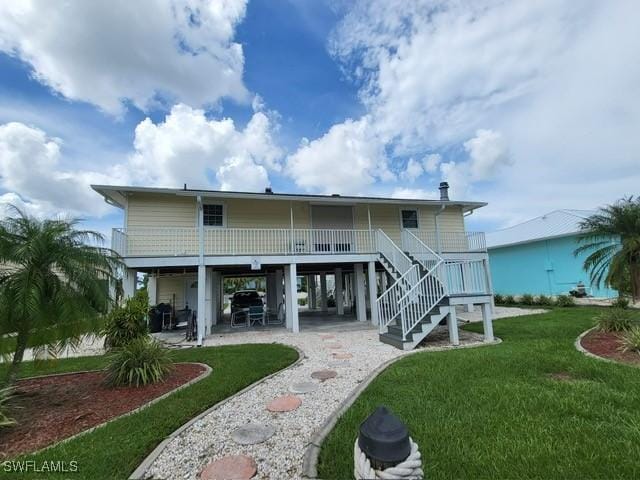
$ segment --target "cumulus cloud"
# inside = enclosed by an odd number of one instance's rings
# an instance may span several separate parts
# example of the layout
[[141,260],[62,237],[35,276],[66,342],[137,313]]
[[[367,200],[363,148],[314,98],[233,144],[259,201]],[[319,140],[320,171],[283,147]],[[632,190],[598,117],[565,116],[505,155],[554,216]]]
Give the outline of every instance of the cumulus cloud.
[[436,154],[428,154],[423,160],[423,167],[426,172],[432,174],[437,171],[442,160],[441,154],[434,153]]
[[387,165],[387,159],[384,147],[374,133],[367,117],[356,120],[349,120],[331,127],[325,135],[312,141],[304,140],[297,151],[287,158],[287,172],[298,186],[306,190],[327,193],[361,193],[378,181],[388,181],[394,178]]
[[434,191],[417,188],[418,189],[399,187],[394,189],[391,195],[392,198],[401,199],[435,199],[439,198],[438,193]]
[[413,182],[424,173],[424,170],[422,164],[412,158],[410,158],[407,163],[404,171],[401,173],[400,178],[408,181]]
[[249,100],[242,78],[244,59],[241,45],[233,41],[236,25],[244,18],[247,0],[116,0],[109,2],[70,0],[61,3],[43,0],[1,2],[0,7],[0,51],[13,55],[30,65],[37,80],[69,99],[89,102],[112,114],[121,114],[126,100],[144,110],[164,100],[187,102],[193,105],[213,104],[225,96],[241,101]]

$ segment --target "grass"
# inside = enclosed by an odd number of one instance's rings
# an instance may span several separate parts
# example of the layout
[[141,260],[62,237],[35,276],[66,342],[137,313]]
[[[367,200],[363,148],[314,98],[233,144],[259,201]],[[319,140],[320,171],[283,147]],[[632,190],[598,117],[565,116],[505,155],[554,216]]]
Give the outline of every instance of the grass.
[[[504,340],[500,345],[473,349],[418,353],[400,360],[384,371],[364,392],[339,421],[323,445],[319,460],[319,476],[325,479],[352,478],[352,448],[361,422],[379,405],[385,404],[406,423],[412,436],[420,446],[426,479],[497,478],[561,478],[565,479],[624,478],[640,478],[640,369],[591,359],[576,351],[573,344],[579,334],[594,324],[593,318],[601,309],[586,308],[557,308],[547,314],[498,320],[494,324],[495,333]],[[483,326],[473,323],[467,329],[480,332]]]
[[[47,473],[47,478],[109,479],[127,478],[140,463],[165,437],[199,413],[261,378],[293,363],[299,357],[296,349],[276,344],[255,344],[177,350],[174,357],[176,362],[199,362],[209,364],[214,371],[205,379],[176,393],[136,414],[122,418],[83,436],[56,445],[38,454],[21,457],[17,460],[33,460],[38,465],[45,461],[76,461],[78,466],[77,473]],[[106,357],[101,356],[59,360],[54,363],[43,364],[25,363],[21,376],[28,376],[103,368],[107,363]],[[42,478],[42,473],[21,473],[19,478]],[[9,473],[0,468],[0,478],[15,478],[16,473]]]

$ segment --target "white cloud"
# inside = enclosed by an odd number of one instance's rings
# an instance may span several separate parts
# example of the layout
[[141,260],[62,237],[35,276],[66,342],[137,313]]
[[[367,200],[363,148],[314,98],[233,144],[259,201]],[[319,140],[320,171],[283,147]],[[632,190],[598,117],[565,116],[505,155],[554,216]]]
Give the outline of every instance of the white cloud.
[[59,2],[33,0],[0,2],[0,50],[18,57],[32,67],[34,77],[69,99],[89,102],[112,114],[122,114],[125,99],[144,110],[156,103],[160,97],[196,105],[212,104],[225,96],[241,101],[249,100],[242,78],[244,59],[241,45],[233,41],[235,27],[245,16],[246,0],[114,0],[109,2],[77,0]]
[[[272,138],[273,124],[264,112],[256,112],[243,130],[238,130],[231,118],[208,120],[204,111],[180,104],[174,106],[163,122],[155,124],[148,117],[136,127],[134,144],[135,152],[130,159],[130,167],[136,183],[159,186],[175,187],[186,183],[192,187],[207,187],[211,185],[209,175],[216,175],[225,189],[260,190],[267,186],[266,169],[279,171],[282,152]],[[247,168],[247,177],[243,185],[239,167]]]
[[375,135],[366,116],[356,121],[350,119],[335,125],[323,136],[313,141],[303,141],[298,150],[287,158],[287,173],[292,176],[297,185],[306,190],[327,193],[358,193],[363,192],[377,181],[387,181],[393,179],[393,174],[389,171],[384,147]]
[[435,199],[439,198],[438,193],[434,191],[422,189],[415,189],[409,188],[399,187],[394,189],[391,195],[392,198],[401,199]]
[[404,171],[400,174],[400,178],[408,181],[413,182],[424,173],[424,169],[420,162],[417,161],[412,158],[411,157],[408,161]]
[[437,154],[428,154],[423,160],[423,166],[424,170],[428,173],[435,173],[438,169],[442,159],[441,155],[436,153]]

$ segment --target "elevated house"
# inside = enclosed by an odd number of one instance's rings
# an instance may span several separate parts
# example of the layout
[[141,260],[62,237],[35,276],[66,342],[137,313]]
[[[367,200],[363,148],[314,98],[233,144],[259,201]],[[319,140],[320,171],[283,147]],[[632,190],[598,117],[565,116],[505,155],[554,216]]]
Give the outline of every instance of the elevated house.
[[[573,290],[584,289],[587,295],[602,298],[616,297],[618,292],[603,285],[599,287],[591,283],[589,275],[584,269],[584,261],[588,254],[584,253],[576,256],[574,252],[580,246],[579,239],[582,234],[580,227],[581,222],[597,212],[588,210],[576,210],[562,209],[551,212],[505,229],[486,234],[492,273],[493,286],[496,293],[515,295],[529,294],[554,296],[568,293]],[[611,242],[617,242],[612,237]]]
[[[325,311],[327,321],[336,317],[353,318],[354,323],[369,321],[380,329],[380,340],[404,349],[414,348],[440,321],[448,320],[452,343],[458,343],[455,305],[482,305],[486,339],[493,339],[491,319],[491,287],[484,233],[465,231],[464,216],[485,205],[481,202],[453,201],[448,198],[448,184],[442,183],[440,200],[411,200],[333,195],[277,194],[268,189],[263,193],[94,185],[94,189],[109,203],[124,210],[124,226],[113,229],[112,246],[124,259],[127,269],[124,281],[125,297],[134,294],[137,271],[149,274],[150,303],[171,303],[177,310],[188,305],[197,313],[197,340],[222,329],[230,321],[223,311],[222,281],[225,276],[266,276],[266,308],[284,317],[284,326],[294,332],[304,329],[308,311],[299,312],[296,287],[297,276],[307,276],[311,288],[319,277],[321,313]],[[326,275],[335,275],[335,310],[328,311],[326,298]]]

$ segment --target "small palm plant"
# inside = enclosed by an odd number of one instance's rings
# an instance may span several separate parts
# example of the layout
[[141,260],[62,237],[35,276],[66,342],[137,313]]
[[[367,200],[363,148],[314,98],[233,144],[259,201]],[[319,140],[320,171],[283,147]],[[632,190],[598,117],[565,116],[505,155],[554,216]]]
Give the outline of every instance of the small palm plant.
[[631,294],[635,302],[640,298],[640,199],[629,197],[621,200],[614,204],[603,207],[598,213],[584,220],[581,224],[581,230],[583,234],[579,241],[582,245],[574,251],[574,255],[588,254],[584,261],[584,268],[589,272],[592,283],[599,287],[602,283],[611,286],[626,284],[625,279],[629,279]]
[[171,371],[173,365],[171,352],[164,347],[160,342],[148,336],[143,336],[132,340],[112,353],[110,362],[107,368],[107,383],[112,386],[140,386],[160,382]]
[[76,229],[79,221],[62,219],[42,220],[32,217],[14,207],[15,216],[0,220],[0,264],[4,265],[0,272],[0,353],[12,357],[4,382],[10,385],[15,381],[25,350],[29,347],[36,349],[49,347],[54,351],[79,342],[85,334],[98,332],[101,315],[106,312],[110,302],[108,286],[121,262],[112,252],[99,246],[104,238],[97,232]]
[[640,326],[635,326],[625,332],[621,336],[621,350],[625,352],[633,352],[640,353]]

